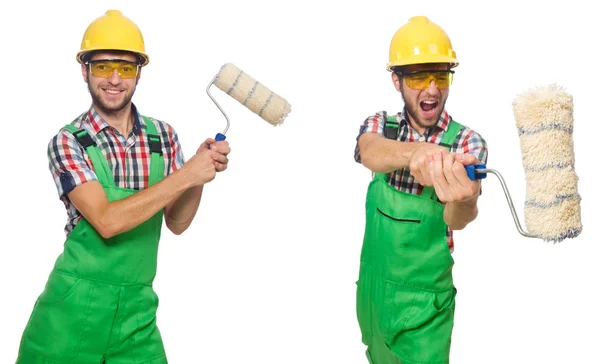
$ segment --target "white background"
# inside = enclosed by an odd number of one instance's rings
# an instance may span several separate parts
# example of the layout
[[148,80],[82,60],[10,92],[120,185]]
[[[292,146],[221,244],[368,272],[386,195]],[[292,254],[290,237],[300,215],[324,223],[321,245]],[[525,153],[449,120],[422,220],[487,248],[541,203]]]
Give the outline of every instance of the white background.
[[273,127],[214,87],[213,94],[232,118],[228,138],[232,148],[230,168],[208,185],[196,220],[187,232],[177,238],[164,228],[155,288],[160,297],[158,322],[171,363],[367,363],[355,316],[354,297],[364,220],[364,199],[371,172],[353,161],[354,142],[362,120],[378,110],[399,111],[402,105],[385,69],[391,35],[413,15],[427,15],[447,30],[461,62],[446,106],[453,117],[481,133],[490,145],[489,166],[502,172],[522,219],[525,183],[511,102],[519,93],[537,85],[560,83],[575,99],[575,152],[584,229],[580,237],[556,245],[522,237],[516,230],[498,180],[491,174],[485,182],[478,220],[456,235],[455,278],[458,294],[451,359],[452,363],[600,363],[596,347],[600,338],[597,284],[600,274],[595,182],[597,160],[594,146],[598,112],[597,37],[600,31],[595,14],[583,1],[533,4],[527,1],[481,3],[384,1],[227,1],[199,2],[194,8],[180,1],[106,1],[96,2],[10,2],[0,8],[2,149],[3,163],[1,183],[4,210],[0,264],[0,363],[14,363],[22,330],[62,246],[66,215],[47,168],[46,145],[57,130],[88,108],[90,100],[75,57],[87,24],[110,8],[119,8],[142,28],[151,62],[143,72],[134,100],[142,113],[167,121],[178,131],[186,156],[193,154],[201,141],[224,129],[225,121],[204,90],[224,62],[231,62],[291,102],[292,113],[281,127]]

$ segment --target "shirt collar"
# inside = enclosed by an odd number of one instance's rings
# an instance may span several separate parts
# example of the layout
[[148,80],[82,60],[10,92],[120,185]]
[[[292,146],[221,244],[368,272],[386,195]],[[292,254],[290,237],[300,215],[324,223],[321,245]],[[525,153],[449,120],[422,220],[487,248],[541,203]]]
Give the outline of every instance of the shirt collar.
[[[96,135],[110,126],[102,117],[97,111],[93,104],[89,109],[85,118],[84,122],[88,124],[93,134]],[[140,128],[146,128],[145,123],[141,121],[141,116],[138,112],[136,107],[132,102],[131,107],[131,111],[134,116],[134,121],[132,133],[135,135],[139,132]]]

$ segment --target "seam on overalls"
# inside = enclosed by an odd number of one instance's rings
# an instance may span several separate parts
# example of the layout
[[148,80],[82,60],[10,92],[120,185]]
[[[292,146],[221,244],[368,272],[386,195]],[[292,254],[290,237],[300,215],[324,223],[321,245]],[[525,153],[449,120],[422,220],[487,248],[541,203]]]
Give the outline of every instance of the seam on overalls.
[[41,305],[49,304],[53,304],[60,303],[66,301],[69,297],[73,295],[76,290],[77,286],[81,283],[81,279],[77,277],[70,276],[68,277],[75,278],[76,280],[71,286],[67,292],[60,297],[56,299],[47,300],[45,299],[40,299],[40,297],[39,296],[35,304],[43,304]]
[[[121,288],[119,292],[119,299],[117,305],[117,309],[115,315],[115,320],[121,308],[121,302],[122,304],[121,295],[124,295],[126,298],[129,291],[123,288]],[[117,343],[120,343],[122,339],[123,329],[123,325],[118,325]]]
[[[110,333],[108,336],[103,355],[104,358],[110,349],[110,346],[111,340],[113,336],[113,332],[119,311],[120,303],[120,299],[123,288],[119,287],[119,292],[117,296],[117,304],[115,309],[115,313],[111,324],[111,328]],[[120,337],[116,338],[119,339]],[[117,342],[119,341],[118,339]]]
[[427,362],[417,361],[407,360],[404,358],[400,358],[402,364],[447,364],[450,362],[448,361],[434,361],[436,362],[426,361]]
[[394,281],[384,278],[379,275],[378,274],[378,278],[388,283],[402,287],[403,287],[418,291],[424,291],[432,293],[442,293],[447,292],[453,289],[455,288],[453,287],[452,287],[444,289],[436,289],[428,288],[417,285],[411,283]]
[[122,287],[126,287],[145,286],[152,287],[152,283],[134,283],[116,282],[98,279],[93,277],[75,275],[74,273],[58,269],[55,269],[55,271],[61,274],[67,275],[74,278],[95,282]]
[[[138,294],[137,306],[136,311],[136,321],[137,323],[136,328],[136,332],[141,327],[140,314],[141,302],[142,298],[142,294]],[[135,335],[132,335],[133,347],[133,354],[134,360],[137,364],[138,360],[136,353],[138,349],[135,343]]]
[[88,293],[88,298],[84,316],[82,320],[82,326],[80,330],[80,333],[76,348],[76,353],[75,358],[77,358],[80,354],[80,348],[84,333],[88,323],[87,321],[89,314],[90,307],[94,290],[95,286],[94,284],[90,284],[91,287],[89,288]]
[[400,328],[401,333],[402,332],[406,326],[407,323],[409,319],[412,315],[415,309],[415,302],[417,301],[417,297],[418,297],[423,294],[423,291],[416,291],[414,295],[412,300],[410,304],[410,309],[405,318]]
[[72,364],[69,362],[60,361],[56,361],[53,359],[48,357],[41,353],[35,352],[35,354],[31,354],[36,358],[44,360],[46,362],[43,364]]
[[417,291],[424,291],[432,293],[445,293],[456,288],[453,286],[448,288],[442,289],[435,289],[427,288],[417,285],[405,282],[393,281],[385,278],[375,270],[375,268],[371,266],[371,264],[365,262],[361,262],[366,269],[370,270],[370,272],[373,276],[374,279],[377,279],[383,282],[402,287]]

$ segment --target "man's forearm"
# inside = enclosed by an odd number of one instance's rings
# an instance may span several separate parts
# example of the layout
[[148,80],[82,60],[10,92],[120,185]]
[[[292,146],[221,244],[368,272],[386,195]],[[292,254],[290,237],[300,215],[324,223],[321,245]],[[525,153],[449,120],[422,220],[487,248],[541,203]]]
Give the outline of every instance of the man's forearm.
[[103,228],[105,237],[110,237],[132,229],[144,222],[173,201],[192,185],[192,181],[187,177],[183,171],[179,170],[152,186],[124,199],[111,202],[107,205],[100,224]]
[[180,234],[188,228],[195,216],[201,200],[203,189],[203,185],[188,189],[181,194],[174,201],[165,211],[165,221],[168,228],[175,234]]
[[358,143],[360,151],[360,156],[362,164],[373,172],[380,173],[388,173],[401,168],[405,168],[409,166],[410,158],[414,151],[419,147],[420,143],[416,142],[400,142],[388,139],[380,134],[372,133],[366,133],[360,136]]
[[447,203],[444,209],[444,220],[451,230],[463,230],[470,222],[474,221],[478,214],[478,208],[477,204],[478,196],[473,197],[473,198],[463,202],[451,202]]

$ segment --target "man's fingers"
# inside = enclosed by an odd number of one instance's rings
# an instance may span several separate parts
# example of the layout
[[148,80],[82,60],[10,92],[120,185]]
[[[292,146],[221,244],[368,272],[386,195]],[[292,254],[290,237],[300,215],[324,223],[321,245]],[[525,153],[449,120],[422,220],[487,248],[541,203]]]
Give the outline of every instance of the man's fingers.
[[213,151],[211,154],[212,159],[217,162],[223,164],[227,164],[228,162],[228,158],[224,155]]
[[473,182],[469,177],[466,171],[465,165],[464,164],[457,161],[452,167],[452,173],[454,177],[456,180],[456,184],[462,186],[466,188],[468,188],[471,183]]
[[220,141],[214,143],[210,146],[212,150],[216,151],[221,154],[225,155],[225,156],[229,154],[231,150],[227,141]]
[[481,162],[472,154],[456,154],[456,160],[460,161],[463,165],[481,164]]
[[207,138],[202,144],[202,145],[207,147],[210,146],[215,143],[215,140],[211,138]]
[[414,160],[409,167],[410,173],[419,184],[424,185],[428,185],[427,172],[426,166],[424,166],[424,161],[426,160],[426,156],[422,156],[422,157]]
[[443,189],[447,189],[448,183],[444,173],[444,160],[442,154],[438,152],[436,152],[433,159],[432,164],[432,179],[439,187]]
[[218,172],[221,172],[226,170],[227,168],[227,164],[222,164],[218,162],[215,161],[215,167]]
[[426,186],[431,186],[432,182],[430,174],[430,170],[428,165],[426,161],[419,166],[419,171],[420,179],[418,179],[418,181],[421,185]]
[[[455,188],[461,185],[461,184],[457,178],[457,172],[460,173],[461,171],[456,169],[459,167],[464,170],[465,168],[462,164],[458,162],[452,154],[448,154],[444,160],[444,175],[447,181],[449,186]],[[466,171],[465,172],[466,175]]]
[[467,190],[467,192],[473,193],[473,191],[477,191],[479,188],[479,183],[474,183],[474,181],[470,179],[466,171],[466,166],[471,165],[478,164],[482,164],[474,155],[470,154],[458,154],[456,160],[460,163],[455,163],[455,166],[453,166],[453,173],[457,180],[457,182]]

